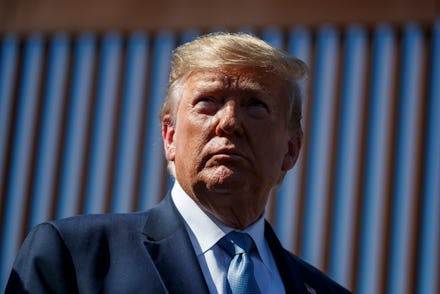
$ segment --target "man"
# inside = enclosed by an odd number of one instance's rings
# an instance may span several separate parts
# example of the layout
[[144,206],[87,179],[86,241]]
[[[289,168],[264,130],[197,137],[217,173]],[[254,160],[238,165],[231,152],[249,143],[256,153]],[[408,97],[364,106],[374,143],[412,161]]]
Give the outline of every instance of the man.
[[49,222],[38,226],[29,234],[15,262],[6,292],[55,293],[209,293],[345,293],[349,292],[317,270],[283,249],[270,226],[263,217],[269,195],[279,187],[286,172],[294,166],[301,146],[301,98],[297,83],[307,71],[304,63],[250,35],[218,33],[201,37],[176,49],[173,56],[168,93],[161,113],[162,131],[165,154],[175,181],[172,190],[158,206],[144,213],[113,215],[90,215]]

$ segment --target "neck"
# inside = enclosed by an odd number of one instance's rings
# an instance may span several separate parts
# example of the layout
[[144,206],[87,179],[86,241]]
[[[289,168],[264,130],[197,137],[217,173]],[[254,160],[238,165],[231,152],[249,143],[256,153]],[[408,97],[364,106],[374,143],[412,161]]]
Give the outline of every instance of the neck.
[[249,190],[244,187],[240,187],[241,189],[222,190],[220,191],[209,189],[201,183],[194,185],[184,185],[188,183],[178,181],[178,184],[187,195],[191,198],[206,212],[225,225],[235,229],[242,230],[253,224],[263,215],[271,190],[265,189],[262,186],[257,189]]
[[256,197],[250,202],[251,196],[244,195],[242,194],[238,195],[228,194],[217,194],[206,197],[206,194],[203,194],[203,197],[199,197],[190,195],[191,198],[204,210],[225,225],[235,229],[242,230],[248,227],[254,223],[263,215],[267,197]]

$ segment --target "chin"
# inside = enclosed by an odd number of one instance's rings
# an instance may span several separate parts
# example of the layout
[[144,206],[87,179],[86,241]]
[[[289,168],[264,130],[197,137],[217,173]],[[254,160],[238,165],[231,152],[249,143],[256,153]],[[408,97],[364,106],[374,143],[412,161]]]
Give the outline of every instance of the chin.
[[247,181],[244,179],[248,178],[243,174],[224,166],[215,168],[215,170],[211,170],[206,176],[204,181],[208,190],[215,192],[222,192],[224,193],[237,191],[237,189],[244,188]]

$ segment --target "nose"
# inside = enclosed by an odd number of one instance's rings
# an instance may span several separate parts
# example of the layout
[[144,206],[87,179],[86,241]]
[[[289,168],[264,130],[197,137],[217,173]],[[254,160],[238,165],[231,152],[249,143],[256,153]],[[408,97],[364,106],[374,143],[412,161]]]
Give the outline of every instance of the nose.
[[235,101],[227,101],[223,106],[220,111],[217,112],[218,120],[216,127],[216,136],[226,135],[230,135],[234,134],[241,135],[243,131],[242,119],[239,111],[239,107]]

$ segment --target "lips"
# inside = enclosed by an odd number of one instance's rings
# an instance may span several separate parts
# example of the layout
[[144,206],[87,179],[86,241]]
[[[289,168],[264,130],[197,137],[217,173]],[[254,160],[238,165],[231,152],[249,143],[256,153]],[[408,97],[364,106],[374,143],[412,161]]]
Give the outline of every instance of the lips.
[[213,155],[222,155],[220,154],[228,155],[232,155],[243,156],[239,151],[234,148],[223,148],[225,149],[220,149],[216,151],[211,153]]
[[243,154],[235,148],[222,148],[210,153],[209,158],[211,159],[209,160],[224,161],[244,160],[248,161],[248,158]]
[[227,138],[223,137],[213,137],[205,146],[203,152],[204,156],[202,157],[204,158],[203,162],[209,166],[212,165],[227,165],[231,164],[233,165],[238,164],[242,164],[246,161],[246,165],[252,163],[246,152],[243,152],[243,148],[238,148],[237,144],[233,142]]

